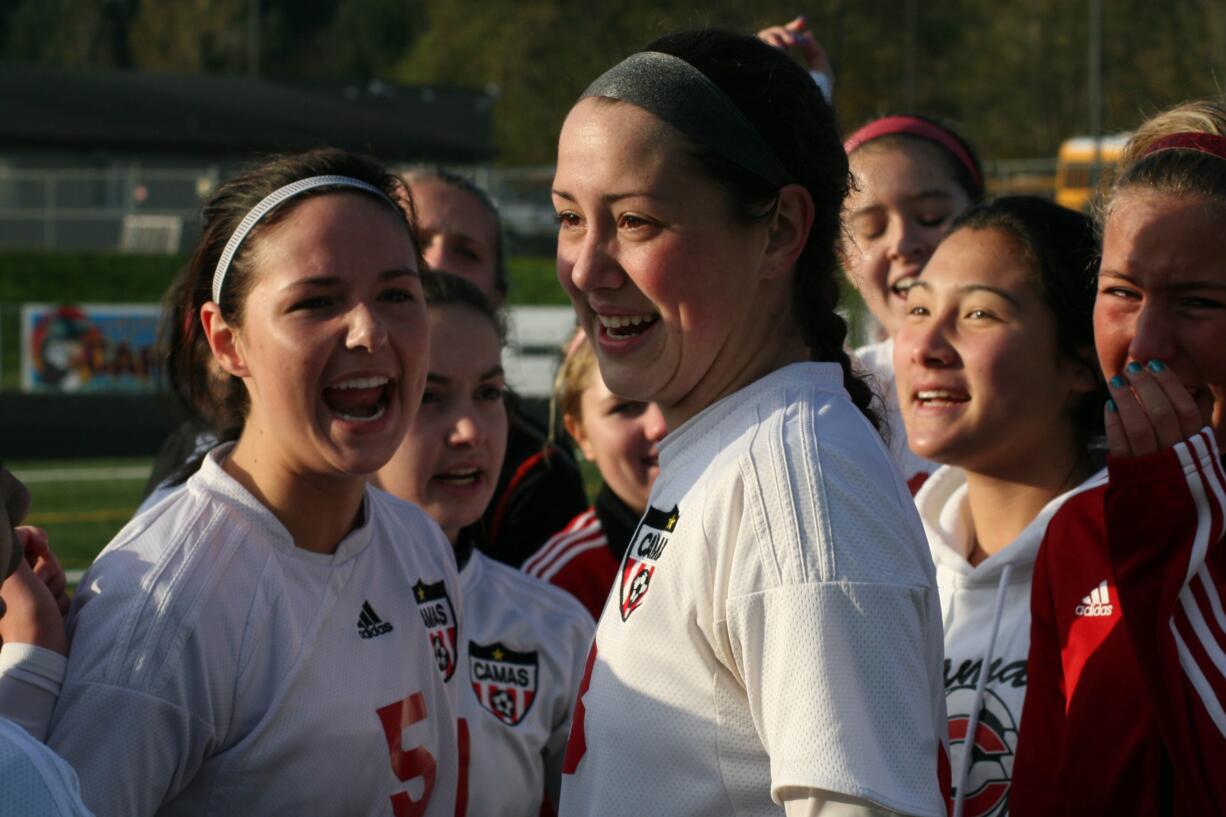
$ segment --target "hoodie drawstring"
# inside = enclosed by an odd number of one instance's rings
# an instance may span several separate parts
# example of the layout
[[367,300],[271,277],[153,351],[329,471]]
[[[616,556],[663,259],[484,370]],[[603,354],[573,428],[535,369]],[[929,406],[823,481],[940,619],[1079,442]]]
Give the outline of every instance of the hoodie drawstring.
[[1012,569],[1012,565],[1006,565],[1002,568],[997,594],[990,638],[982,660],[963,748],[956,780],[956,792],[952,817],[963,817],[966,779],[969,773],[985,690],[1000,624],[1003,616],[1004,604],[1007,593],[1007,585]]

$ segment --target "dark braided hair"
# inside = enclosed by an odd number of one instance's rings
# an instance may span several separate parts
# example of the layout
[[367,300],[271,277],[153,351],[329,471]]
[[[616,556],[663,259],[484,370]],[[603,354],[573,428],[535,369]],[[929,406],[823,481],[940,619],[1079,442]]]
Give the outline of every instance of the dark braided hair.
[[[841,210],[850,182],[848,163],[833,111],[807,73],[782,52],[752,37],[711,28],[668,35],[652,42],[643,50],[663,52],[687,61],[718,86],[755,127],[790,174],[793,182],[806,188],[814,202],[814,222],[793,276],[794,316],[812,360],[838,363],[842,367],[845,387],[857,407],[877,427],[879,421],[871,405],[874,395],[866,381],[854,373],[844,347],[848,325],[836,311],[839,300],[836,246],[841,234]],[[771,217],[778,202],[779,188],[691,141],[692,154],[702,170],[729,193],[740,217],[751,223]]]

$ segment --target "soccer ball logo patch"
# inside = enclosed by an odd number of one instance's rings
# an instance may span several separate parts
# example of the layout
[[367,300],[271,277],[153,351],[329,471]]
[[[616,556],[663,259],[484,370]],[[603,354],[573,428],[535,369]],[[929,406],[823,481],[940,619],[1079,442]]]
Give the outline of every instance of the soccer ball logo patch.
[[510,649],[500,642],[487,645],[481,645],[469,641],[469,662],[471,686],[481,706],[507,726],[517,726],[529,711],[536,696],[539,676],[537,651],[520,652]]
[[959,769],[964,751],[972,753],[965,786],[964,803],[964,817],[998,817],[1006,812],[1018,734],[1016,720],[1004,701],[989,689],[985,689],[975,736],[969,736],[971,708],[975,698],[975,686],[964,686],[948,690],[947,707],[949,712],[950,760],[952,768]]
[[432,584],[426,584],[419,580],[412,589],[424,625],[427,631],[430,645],[439,670],[445,681],[449,681],[455,672],[457,661],[457,619],[444,582],[440,581]]
[[633,612],[641,606],[651,585],[658,563],[680,518],[679,510],[675,505],[672,510],[666,511],[650,506],[631,538],[621,569],[619,604],[622,620],[626,621]]

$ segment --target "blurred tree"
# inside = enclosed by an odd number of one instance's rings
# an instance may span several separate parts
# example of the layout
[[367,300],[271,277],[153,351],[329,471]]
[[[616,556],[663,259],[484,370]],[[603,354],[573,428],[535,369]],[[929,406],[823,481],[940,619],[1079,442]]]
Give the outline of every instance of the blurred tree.
[[247,0],[176,0],[172,3],[161,0],[141,0],[140,8],[131,25],[130,40],[134,61],[137,67],[151,71],[241,73],[246,67],[246,42]]
[[5,0],[0,6],[0,41],[5,59],[75,68],[99,68],[126,67],[132,62],[128,47],[127,29],[135,9],[135,0]]

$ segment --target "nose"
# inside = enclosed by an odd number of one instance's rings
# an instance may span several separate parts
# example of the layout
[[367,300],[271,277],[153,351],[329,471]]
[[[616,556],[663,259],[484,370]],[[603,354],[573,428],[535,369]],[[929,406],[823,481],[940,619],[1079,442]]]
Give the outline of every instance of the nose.
[[888,258],[894,262],[921,261],[931,252],[931,243],[926,236],[926,232],[922,227],[906,217],[896,216],[889,228],[890,234],[888,247],[886,253]]
[[455,447],[477,447],[484,441],[486,434],[485,425],[473,410],[462,410],[457,413],[452,422],[448,436],[448,444]]
[[424,235],[419,237],[423,259],[431,270],[448,269],[445,265],[446,255],[444,244],[441,235]]
[[1129,359],[1143,364],[1155,359],[1170,363],[1177,357],[1176,326],[1173,318],[1151,302],[1143,304],[1135,320],[1132,337],[1129,346]]
[[362,303],[355,306],[350,312],[348,330],[346,341],[346,348],[353,349],[361,349],[368,352],[372,352],[382,347],[387,341],[388,336],[387,329],[377,310],[366,304]]
[[947,325],[940,321],[931,319],[922,323],[905,323],[898,333],[896,343],[900,351],[905,350],[912,364],[927,368],[946,368],[954,364],[958,357],[957,352],[949,337]]
[[650,402],[642,415],[642,424],[644,436],[652,443],[658,443],[667,435],[667,427],[666,422],[660,409],[656,403]]
[[[559,241],[558,258],[559,278],[568,278],[573,287],[582,292],[590,292],[602,289],[614,289],[621,285],[624,274],[609,247],[610,240],[595,229],[588,229],[583,236],[565,244]],[[562,280],[564,287],[567,282]]]

